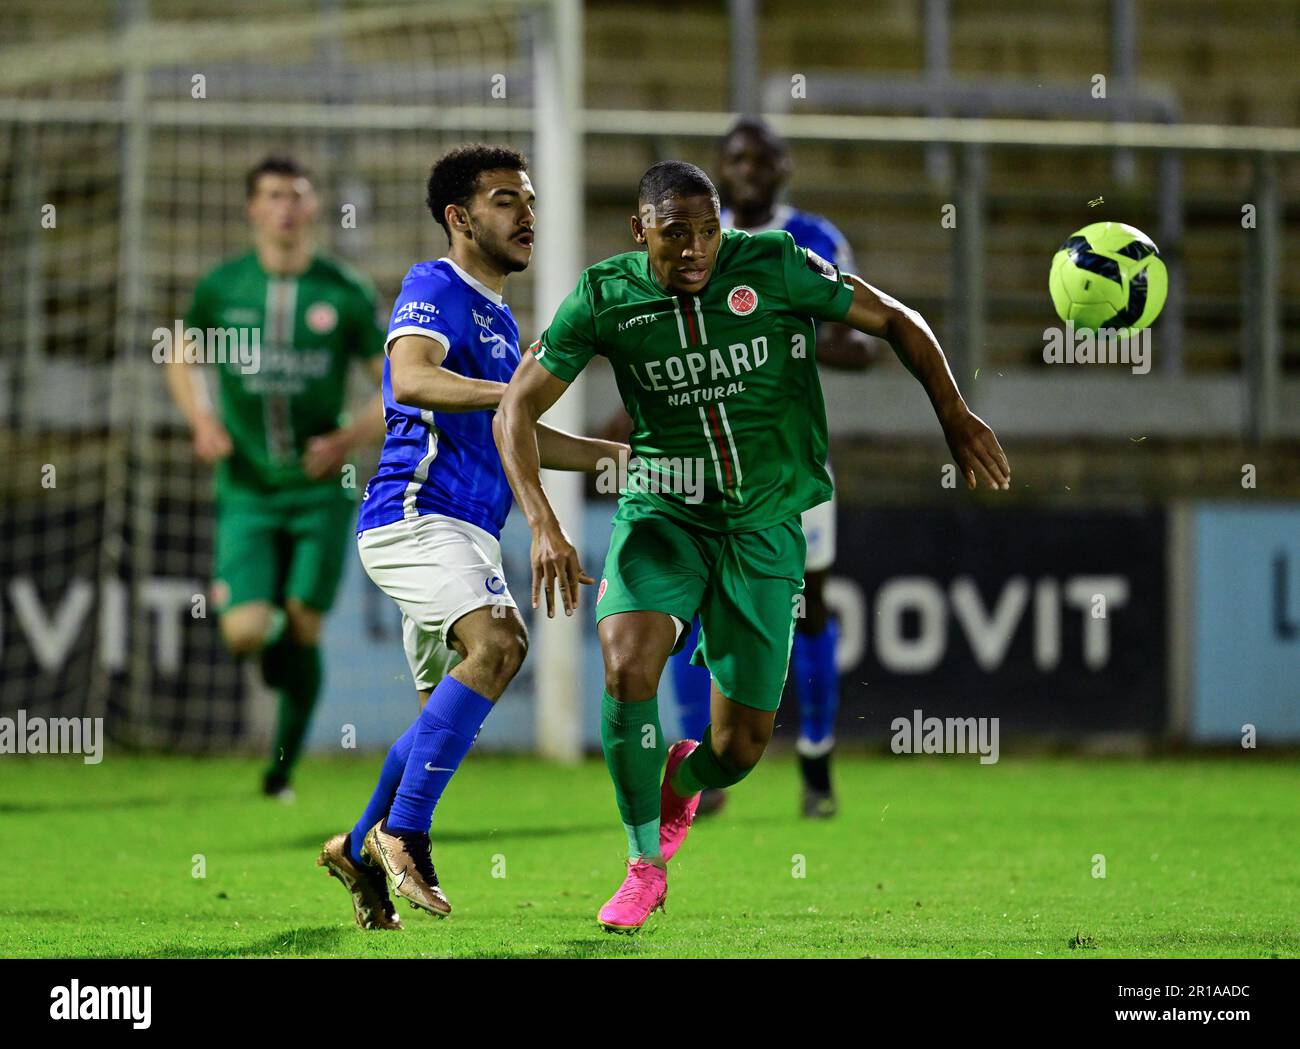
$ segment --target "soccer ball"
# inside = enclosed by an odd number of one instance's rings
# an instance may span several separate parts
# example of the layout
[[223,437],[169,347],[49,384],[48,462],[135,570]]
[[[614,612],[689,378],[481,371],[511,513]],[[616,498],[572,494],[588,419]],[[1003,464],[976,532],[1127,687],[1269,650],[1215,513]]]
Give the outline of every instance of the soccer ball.
[[1049,278],[1049,291],[1058,316],[1080,330],[1113,329],[1132,333],[1147,327],[1155,320],[1165,303],[1168,285],[1166,268],[1153,241],[1135,227],[1120,222],[1099,222],[1084,227],[1068,238],[1053,258]]

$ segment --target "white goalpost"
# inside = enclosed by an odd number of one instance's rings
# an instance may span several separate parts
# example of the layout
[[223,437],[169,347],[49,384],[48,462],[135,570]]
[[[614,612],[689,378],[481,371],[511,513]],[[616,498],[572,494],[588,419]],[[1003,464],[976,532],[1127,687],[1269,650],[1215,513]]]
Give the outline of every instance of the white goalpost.
[[[539,238],[537,316],[549,318],[572,289],[583,266],[583,138],[579,122],[582,109],[582,24],[580,0],[554,0],[540,15],[545,27],[537,39],[536,162],[540,192],[545,194],[546,223],[551,233]],[[540,613],[533,621],[537,647],[536,742],[540,754],[562,760],[574,761],[582,755],[582,632],[579,618],[558,615],[553,620]],[[545,480],[547,491],[576,548],[582,549],[583,480],[580,474],[549,472]],[[547,415],[549,423],[574,433],[583,431],[583,382],[581,377]],[[588,611],[593,598],[584,594]]]
[[[292,152],[316,173],[322,198],[318,245],[368,274],[389,304],[408,265],[446,250],[431,220],[421,221],[424,179],[434,157],[467,139],[501,140],[529,152],[554,236],[541,237],[531,270],[511,281],[511,303],[524,333],[539,331],[581,271],[583,234],[581,139],[582,18],[580,0],[389,0],[333,6],[306,0],[262,13],[201,13],[183,0],[145,0],[127,5],[88,5],[82,30],[12,50],[0,72],[0,199],[10,202],[0,259],[5,317],[24,321],[0,326],[0,450],[15,468],[0,493],[6,553],[0,561],[0,665],[5,707],[113,716],[121,734],[143,746],[200,749],[247,743],[255,723],[239,672],[221,650],[213,622],[191,622],[209,572],[213,525],[209,473],[194,464],[149,352],[151,330],[182,318],[193,284],[211,265],[247,249],[242,173],[267,152]],[[538,618],[534,654],[538,695],[533,719],[536,747],[547,756],[573,761],[581,753],[578,623]],[[548,476],[551,497],[578,542],[583,503],[580,478]],[[580,429],[582,384],[553,413],[557,425]],[[57,486],[31,484],[46,464],[57,470]],[[43,207],[58,217],[43,228]]]

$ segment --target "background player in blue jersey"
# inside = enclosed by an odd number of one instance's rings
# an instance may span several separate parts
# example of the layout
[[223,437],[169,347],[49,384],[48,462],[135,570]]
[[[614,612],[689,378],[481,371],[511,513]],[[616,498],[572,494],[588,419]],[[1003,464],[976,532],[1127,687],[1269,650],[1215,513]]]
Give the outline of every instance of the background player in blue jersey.
[[[524,156],[507,147],[474,144],[451,151],[432,166],[426,202],[451,242],[448,256],[411,267],[394,306],[386,340],[383,389],[387,434],[379,466],[364,495],[358,523],[358,547],[367,574],[401,608],[405,651],[422,705],[420,716],[390,749],[370,802],[351,832],[328,839],[317,862],[350,889],[357,924],[364,928],[401,928],[386,886],[436,916],[451,913],[431,860],[428,830],[436,804],[495,702],[519,669],[527,649],[527,631],[504,579],[499,536],[513,499],[493,441],[493,414],[520,359],[518,328],[502,296],[507,275],[527,268],[533,251],[534,195]],[[544,426],[539,430],[538,451],[546,468],[594,471],[628,453],[624,444],[574,436]]]
[[[834,723],[838,700],[838,674],[834,660],[839,628],[825,604],[825,584],[835,557],[835,506],[834,499],[804,512],[802,522],[807,544],[803,616],[798,619],[791,657],[791,677],[799,704],[800,734],[796,744],[803,784],[802,809],[805,816],[816,818],[834,815],[835,803],[830,774],[830,757],[834,742]],[[718,184],[724,206],[721,212],[722,226],[759,233],[780,228],[790,233],[799,247],[810,249],[846,273],[858,272],[848,241],[826,218],[796,209],[779,198],[792,169],[786,145],[763,120],[742,117],[725,135],[720,144]],[[690,663],[700,632],[697,618],[685,647],[670,660],[684,738],[700,739],[710,720],[710,675],[706,668]],[[863,370],[873,361],[878,343],[843,323],[818,324],[816,355],[819,364],[842,370]],[[704,790],[698,813],[717,812],[726,801],[723,790]]]

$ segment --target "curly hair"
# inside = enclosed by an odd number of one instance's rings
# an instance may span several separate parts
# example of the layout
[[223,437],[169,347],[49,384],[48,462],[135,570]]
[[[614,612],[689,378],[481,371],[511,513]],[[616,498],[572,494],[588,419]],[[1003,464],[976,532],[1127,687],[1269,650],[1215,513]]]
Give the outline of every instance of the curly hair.
[[466,205],[475,192],[479,176],[486,171],[502,169],[520,171],[527,171],[528,160],[522,153],[508,146],[471,143],[452,150],[437,160],[431,169],[428,181],[426,202],[433,217],[443,228],[450,241],[451,233],[444,214],[448,204]]

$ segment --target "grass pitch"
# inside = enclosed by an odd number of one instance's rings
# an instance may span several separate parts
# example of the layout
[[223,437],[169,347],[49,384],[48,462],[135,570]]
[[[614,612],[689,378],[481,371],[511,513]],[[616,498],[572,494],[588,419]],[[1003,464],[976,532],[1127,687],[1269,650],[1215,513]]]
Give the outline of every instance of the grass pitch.
[[0,821],[14,861],[0,867],[0,955],[29,957],[480,957],[875,956],[900,957],[1292,957],[1300,955],[1300,773],[1293,763],[1249,754],[1215,759],[1137,761],[1014,756],[986,768],[972,758],[842,757],[835,769],[843,812],[831,822],[809,822],[797,817],[797,774],[791,759],[772,756],[738,787],[722,815],[698,822],[670,871],[669,907],[635,937],[608,935],[593,916],[621,879],[624,842],[604,766],[593,759],[571,769],[525,759],[473,755],[449,788],[434,822],[435,863],[456,913],[442,922],[403,906],[404,933],[364,933],[355,928],[344,889],[313,864],[322,840],[352,823],[369,795],[381,758],[308,760],[297,779],[298,802],[290,807],[257,795],[257,761],[115,755],[96,767],[57,758],[0,758]]

